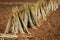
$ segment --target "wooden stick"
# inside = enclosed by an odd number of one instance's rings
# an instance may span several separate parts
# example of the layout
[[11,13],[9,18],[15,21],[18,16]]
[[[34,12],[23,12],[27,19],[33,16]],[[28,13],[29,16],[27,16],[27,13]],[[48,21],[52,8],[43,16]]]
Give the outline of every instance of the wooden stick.
[[8,33],[9,29],[11,25],[12,16],[11,16],[8,21],[5,32],[3,33]]
[[1,34],[0,32],[0,38],[17,38],[17,35],[5,34]]

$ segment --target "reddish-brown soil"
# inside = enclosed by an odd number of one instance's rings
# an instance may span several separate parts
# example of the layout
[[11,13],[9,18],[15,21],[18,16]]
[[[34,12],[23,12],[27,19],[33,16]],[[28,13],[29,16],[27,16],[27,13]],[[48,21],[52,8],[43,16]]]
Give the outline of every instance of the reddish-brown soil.
[[[42,25],[38,27],[35,28],[37,29],[33,29],[29,28],[28,29],[31,34],[22,35],[18,34],[18,36],[17,40],[60,40],[60,8],[56,10],[57,11],[52,12],[51,11],[47,17],[47,20],[46,21],[42,21],[42,23],[39,23]],[[1,5],[0,6],[0,33],[3,33],[5,29],[7,22],[11,13],[11,8],[13,8],[9,5],[10,6],[5,5],[7,6],[3,5],[5,6]]]
[[24,2],[22,3],[29,2],[37,2],[39,0],[0,0],[0,3],[7,3],[5,2],[9,3],[8,2],[12,3],[19,2],[17,3],[21,3]]

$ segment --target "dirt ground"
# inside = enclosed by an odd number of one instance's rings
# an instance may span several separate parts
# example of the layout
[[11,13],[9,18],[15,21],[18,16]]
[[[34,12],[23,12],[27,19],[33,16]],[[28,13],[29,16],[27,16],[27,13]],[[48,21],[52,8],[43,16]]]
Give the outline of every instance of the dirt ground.
[[[52,12],[51,11],[47,17],[47,20],[46,21],[42,21],[42,24],[41,22],[39,27],[36,27],[36,29],[32,29],[28,28],[28,29],[31,34],[27,34],[23,35],[18,34],[18,36],[17,40],[60,40],[60,6],[56,11]],[[11,13],[10,11],[12,10],[8,8],[10,7],[11,9],[11,6],[10,6],[6,8],[6,6],[1,6],[0,4],[0,33],[3,33],[5,29],[7,22]]]

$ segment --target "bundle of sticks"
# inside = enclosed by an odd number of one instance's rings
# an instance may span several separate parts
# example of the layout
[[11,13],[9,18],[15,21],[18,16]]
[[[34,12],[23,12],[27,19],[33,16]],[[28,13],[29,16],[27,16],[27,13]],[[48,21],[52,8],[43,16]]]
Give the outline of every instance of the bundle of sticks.
[[23,34],[27,33],[30,34],[30,31],[29,33],[27,28],[34,28],[35,30],[35,26],[39,26],[39,22],[42,20],[47,20],[47,18],[46,17],[49,11],[55,11],[59,6],[57,5],[59,5],[57,0],[48,0],[50,1],[46,0],[41,0],[36,3],[28,3],[22,4],[24,5],[19,8],[18,6],[17,6],[13,8],[12,9],[12,13],[11,17],[10,17],[6,27],[5,34],[9,32],[10,31],[14,34],[18,34],[19,33]]
[[0,40],[16,40],[18,36],[17,35],[5,34],[0,33]]

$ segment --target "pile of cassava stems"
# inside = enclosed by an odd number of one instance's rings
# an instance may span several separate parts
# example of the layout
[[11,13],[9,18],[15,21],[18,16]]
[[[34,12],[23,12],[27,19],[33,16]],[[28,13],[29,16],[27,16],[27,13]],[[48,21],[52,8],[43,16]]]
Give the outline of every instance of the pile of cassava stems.
[[50,1],[45,0],[41,0],[36,3],[28,3],[22,4],[24,5],[20,7],[16,6],[12,8],[12,11],[11,16],[8,21],[5,32],[4,31],[5,34],[9,33],[10,30],[12,34],[19,34],[17,33],[23,34],[27,33],[30,34],[30,31],[29,33],[27,28],[34,28],[34,30],[36,26],[39,26],[39,22],[42,20],[48,20],[46,19],[46,15],[47,15],[49,11],[53,11],[57,9],[58,7],[58,1],[56,0],[48,0]]

